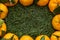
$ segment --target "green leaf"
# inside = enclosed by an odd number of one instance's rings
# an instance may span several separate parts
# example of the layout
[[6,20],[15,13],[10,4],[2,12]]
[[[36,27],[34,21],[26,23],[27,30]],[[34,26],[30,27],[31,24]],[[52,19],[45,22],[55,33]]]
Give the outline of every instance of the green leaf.
[[11,39],[7,39],[3,38],[0,40],[9,40]]
[[1,40],[10,40],[8,39],[2,38]]
[[15,3],[15,1],[13,0],[9,0],[10,3]]
[[5,40],[3,37],[1,40]]
[[56,14],[60,13],[60,6],[59,6],[52,12],[55,14]]
[[5,31],[2,30],[2,36],[4,36],[5,32]]
[[9,1],[7,0],[0,0],[1,3],[5,3]]
[[40,40],[45,40],[45,36],[42,36]]
[[0,28],[4,22],[4,20],[0,19]]

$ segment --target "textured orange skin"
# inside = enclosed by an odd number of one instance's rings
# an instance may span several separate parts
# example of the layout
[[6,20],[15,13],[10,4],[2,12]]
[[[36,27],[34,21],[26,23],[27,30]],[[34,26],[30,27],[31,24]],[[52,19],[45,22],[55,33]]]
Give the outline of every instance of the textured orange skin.
[[6,25],[7,24],[3,23],[1,28],[0,29],[0,37],[2,37],[2,30],[6,32],[7,30]]
[[[53,35],[55,35],[60,36],[60,32],[60,31],[58,31],[54,32],[51,36],[51,40],[57,40],[57,37]],[[58,39],[60,40],[60,37]]]
[[17,36],[11,33],[7,33],[3,38],[8,39],[10,38],[14,35],[13,39],[14,38],[16,40],[18,40],[18,37]]
[[54,18],[53,16],[52,22],[53,28],[60,31],[60,14],[56,15]]
[[50,1],[48,6],[51,12],[52,12],[56,9],[59,4],[60,7],[60,0],[50,0]]
[[7,6],[15,6],[18,2],[18,0],[15,0],[15,4],[12,4],[8,2],[7,3],[3,3]]
[[44,36],[45,36],[45,40],[50,40],[48,36],[44,35],[39,35],[41,36],[37,36],[35,40],[41,40],[41,37]]
[[21,37],[20,40],[33,40],[33,38],[28,35],[25,35]]
[[34,3],[32,2],[35,0],[19,0],[20,3],[24,6],[28,6]]
[[0,19],[5,19],[8,13],[8,9],[4,4],[0,3],[0,10],[4,11],[1,13],[0,14]]
[[49,0],[39,0],[37,3],[37,5],[42,6],[46,6],[48,4]]

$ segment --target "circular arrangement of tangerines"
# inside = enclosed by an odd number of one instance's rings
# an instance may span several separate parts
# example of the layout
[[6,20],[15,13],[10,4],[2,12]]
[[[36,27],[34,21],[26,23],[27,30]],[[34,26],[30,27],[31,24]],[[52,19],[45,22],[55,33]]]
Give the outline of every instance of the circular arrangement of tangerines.
[[[33,4],[34,0],[3,0],[5,1],[1,0],[0,1],[0,37],[3,37],[2,40],[30,40],[34,40],[30,35],[24,35],[19,39],[18,38],[18,36],[12,33],[7,33],[5,36],[6,30],[7,32],[7,28],[6,24],[3,19],[5,19],[8,13],[8,9],[7,6],[15,6],[18,2],[18,1],[24,6],[31,6],[29,5]],[[38,0],[37,3],[38,6],[46,6],[48,4],[49,9],[51,12],[57,14],[56,16],[53,17],[52,21],[52,25],[55,30],[58,30],[52,34],[50,39],[47,35],[41,35],[37,36],[35,40],[56,40],[60,40],[60,14],[58,14],[56,13],[60,13],[59,10],[60,12],[60,0]]]

